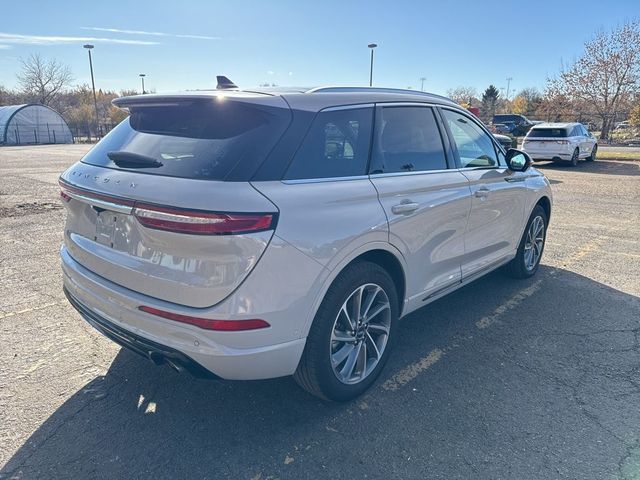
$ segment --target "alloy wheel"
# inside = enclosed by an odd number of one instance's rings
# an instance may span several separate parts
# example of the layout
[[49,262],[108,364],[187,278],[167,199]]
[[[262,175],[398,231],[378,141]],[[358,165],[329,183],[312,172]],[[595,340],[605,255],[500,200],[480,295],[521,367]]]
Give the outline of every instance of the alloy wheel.
[[540,216],[536,216],[532,221],[529,227],[526,238],[524,249],[524,257],[525,267],[528,271],[532,271],[536,266],[539,261],[542,254],[544,243],[545,234],[544,229],[545,228],[544,219]]
[[333,327],[330,342],[330,355],[332,369],[337,378],[344,384],[357,384],[369,376],[375,369],[382,357],[388,342],[391,319],[391,308],[389,299],[383,288],[373,283],[367,283],[359,287],[349,295],[337,314]]

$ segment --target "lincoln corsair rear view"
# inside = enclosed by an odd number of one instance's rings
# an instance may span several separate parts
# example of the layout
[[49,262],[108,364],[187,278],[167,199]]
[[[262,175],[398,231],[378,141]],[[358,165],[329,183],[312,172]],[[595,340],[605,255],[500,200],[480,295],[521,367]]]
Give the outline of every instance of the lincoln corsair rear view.
[[532,166],[528,154],[512,149],[506,152],[481,123],[453,102],[437,95],[392,89],[328,87],[274,92],[231,89],[168,95],[153,94],[115,99],[114,104],[131,115],[104,137],[87,155],[60,176],[61,196],[68,212],[61,252],[65,294],[85,319],[106,336],[155,362],[200,376],[228,379],[263,379],[292,375],[303,388],[322,398],[341,401],[360,395],[376,380],[390,354],[398,326],[398,319],[501,266],[514,277],[526,278],[536,274],[543,251],[552,202],[548,180]]

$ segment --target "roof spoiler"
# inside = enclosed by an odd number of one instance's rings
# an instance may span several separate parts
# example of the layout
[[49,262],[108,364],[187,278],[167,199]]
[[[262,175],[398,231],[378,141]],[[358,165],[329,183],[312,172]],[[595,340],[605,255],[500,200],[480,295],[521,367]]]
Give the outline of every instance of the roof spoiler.
[[229,89],[238,89],[239,87],[231,81],[228,77],[220,75],[219,74],[216,78],[217,80],[217,84],[216,89],[222,90]]

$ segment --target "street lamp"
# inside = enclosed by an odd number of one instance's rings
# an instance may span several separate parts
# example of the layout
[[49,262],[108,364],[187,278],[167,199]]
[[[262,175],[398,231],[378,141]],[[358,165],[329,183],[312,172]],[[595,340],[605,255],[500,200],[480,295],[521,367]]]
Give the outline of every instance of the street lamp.
[[142,85],[142,94],[145,94],[144,78],[147,75],[143,73],[140,73],[139,75],[141,79]]
[[91,51],[95,46],[91,44],[84,44],[83,48],[87,49],[89,57],[90,68],[92,84],[93,97],[94,101],[94,105],[96,121],[96,128],[99,129],[99,119],[98,115],[97,102],[95,88],[94,76],[92,64],[92,60]]
[[424,91],[424,83],[426,79],[426,77],[422,77],[420,78],[421,84],[421,91],[425,92]]
[[372,86],[373,69],[374,57],[374,50],[377,46],[377,44],[373,43],[372,43],[367,46],[371,49],[370,66],[370,77],[369,86]]

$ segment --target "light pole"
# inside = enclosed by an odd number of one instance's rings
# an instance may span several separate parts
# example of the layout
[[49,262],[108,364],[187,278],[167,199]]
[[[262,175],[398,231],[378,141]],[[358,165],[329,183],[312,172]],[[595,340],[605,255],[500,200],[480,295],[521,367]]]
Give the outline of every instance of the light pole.
[[93,93],[94,105],[96,121],[96,129],[99,130],[99,119],[98,115],[97,102],[95,88],[94,76],[92,64],[92,60],[91,51],[95,46],[91,44],[86,44],[82,47],[88,50],[89,59]]
[[370,66],[370,77],[369,86],[372,86],[373,71],[374,55],[374,50],[377,46],[377,44],[373,43],[372,43],[367,46],[371,49]]
[[508,77],[506,78],[507,82],[506,95],[506,100],[509,100],[510,88],[511,81],[514,79],[512,77]]
[[139,75],[141,79],[142,85],[142,94],[145,94],[144,78],[147,75],[143,73],[140,73]]
[[421,91],[425,92],[424,91],[424,83],[426,79],[426,77],[422,77],[420,78],[421,84]]

